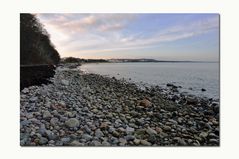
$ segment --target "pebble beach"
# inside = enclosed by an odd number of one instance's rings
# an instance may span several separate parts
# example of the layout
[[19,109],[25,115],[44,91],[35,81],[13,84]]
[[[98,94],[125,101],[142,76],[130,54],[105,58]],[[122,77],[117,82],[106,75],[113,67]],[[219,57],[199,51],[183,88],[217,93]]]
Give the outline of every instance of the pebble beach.
[[199,97],[182,92],[177,92],[178,86],[171,84],[167,84],[167,89],[161,88],[156,86],[141,88],[136,85],[125,80],[121,80],[96,74],[85,73],[74,67],[69,67],[63,65],[57,68],[50,84],[38,86],[31,86],[23,89],[20,93],[20,145],[23,146],[220,146],[219,138],[220,134],[219,121],[219,101],[217,100]]

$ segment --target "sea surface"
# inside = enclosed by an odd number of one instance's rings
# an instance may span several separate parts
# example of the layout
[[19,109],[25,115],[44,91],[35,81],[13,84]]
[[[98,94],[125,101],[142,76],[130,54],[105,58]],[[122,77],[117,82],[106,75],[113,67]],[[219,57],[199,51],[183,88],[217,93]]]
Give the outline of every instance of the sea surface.
[[[135,63],[101,63],[83,64],[80,68],[81,70],[89,73],[93,73],[113,77],[113,76],[118,79],[122,79],[123,78],[129,81],[144,85],[158,85],[165,88],[167,83],[172,83],[178,86],[182,86],[182,88],[178,90],[181,92],[187,92],[191,94],[199,96],[204,97],[219,99],[219,63],[191,62],[152,62],[150,63],[139,62]],[[201,90],[203,88],[207,90],[203,92]]]

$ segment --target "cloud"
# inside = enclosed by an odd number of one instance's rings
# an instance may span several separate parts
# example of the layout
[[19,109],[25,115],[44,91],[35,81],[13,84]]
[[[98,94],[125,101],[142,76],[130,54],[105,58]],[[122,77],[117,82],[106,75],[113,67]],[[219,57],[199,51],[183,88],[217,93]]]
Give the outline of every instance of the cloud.
[[57,28],[63,32],[77,33],[81,33],[89,31],[99,31],[103,32],[108,31],[114,31],[118,30],[123,29],[126,24],[135,16],[133,15],[126,16],[123,14],[69,14],[71,15],[65,14],[52,14],[54,15],[48,14],[38,14],[38,16],[43,22],[56,28]]
[[[43,23],[51,35],[52,41],[56,46],[59,51],[63,56],[67,56],[67,53],[73,52],[75,54],[84,52],[93,53],[107,52],[111,52],[119,50],[127,50],[147,48],[154,47],[160,43],[176,41],[177,40],[185,39],[207,33],[211,31],[219,28],[219,17],[217,16],[205,18],[176,25],[170,26],[163,30],[154,30],[154,34],[146,35],[140,28],[138,31],[132,30],[127,30],[128,26],[131,22],[136,21],[139,14],[38,14],[38,16]],[[128,32],[124,33],[126,29]]]
[[153,35],[149,37],[140,38],[136,37],[135,38],[131,38],[132,44],[128,44],[131,45],[148,45],[163,42],[169,42],[192,37],[199,35],[204,34],[216,29],[219,29],[219,21],[218,17],[212,17],[214,18],[209,18],[183,24],[175,26],[170,27],[164,30],[159,31],[157,32]]
[[100,26],[99,31],[104,31],[102,32],[107,31],[113,31],[122,29],[124,26],[123,24],[117,23],[115,24],[111,25],[113,24],[108,25],[104,25]]

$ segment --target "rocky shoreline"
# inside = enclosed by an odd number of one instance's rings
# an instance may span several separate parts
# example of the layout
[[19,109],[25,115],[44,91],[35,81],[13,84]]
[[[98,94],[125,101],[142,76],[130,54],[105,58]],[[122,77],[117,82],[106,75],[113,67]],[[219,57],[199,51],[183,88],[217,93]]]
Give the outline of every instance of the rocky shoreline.
[[23,146],[219,146],[219,102],[212,99],[201,98],[183,93],[179,93],[176,85],[168,84],[168,89],[163,89],[159,87],[148,87],[141,89],[135,84],[120,80],[95,74],[85,74],[77,69],[61,66],[56,69],[56,72],[51,84],[39,86],[33,86],[23,89],[20,94],[20,145]]

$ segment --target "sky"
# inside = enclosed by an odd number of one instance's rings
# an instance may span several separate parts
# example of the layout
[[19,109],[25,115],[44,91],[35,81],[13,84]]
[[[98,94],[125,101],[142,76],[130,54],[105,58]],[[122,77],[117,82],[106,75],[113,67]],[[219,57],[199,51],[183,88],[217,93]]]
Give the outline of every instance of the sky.
[[62,57],[67,57],[92,58],[97,59],[102,58],[106,59],[123,58],[149,58],[161,60],[182,60],[205,61],[219,61],[219,32],[220,28],[219,23],[219,14],[136,14],[79,14],[63,13],[59,14],[47,13],[43,13],[39,14],[36,14],[38,18],[50,35],[51,40]]

